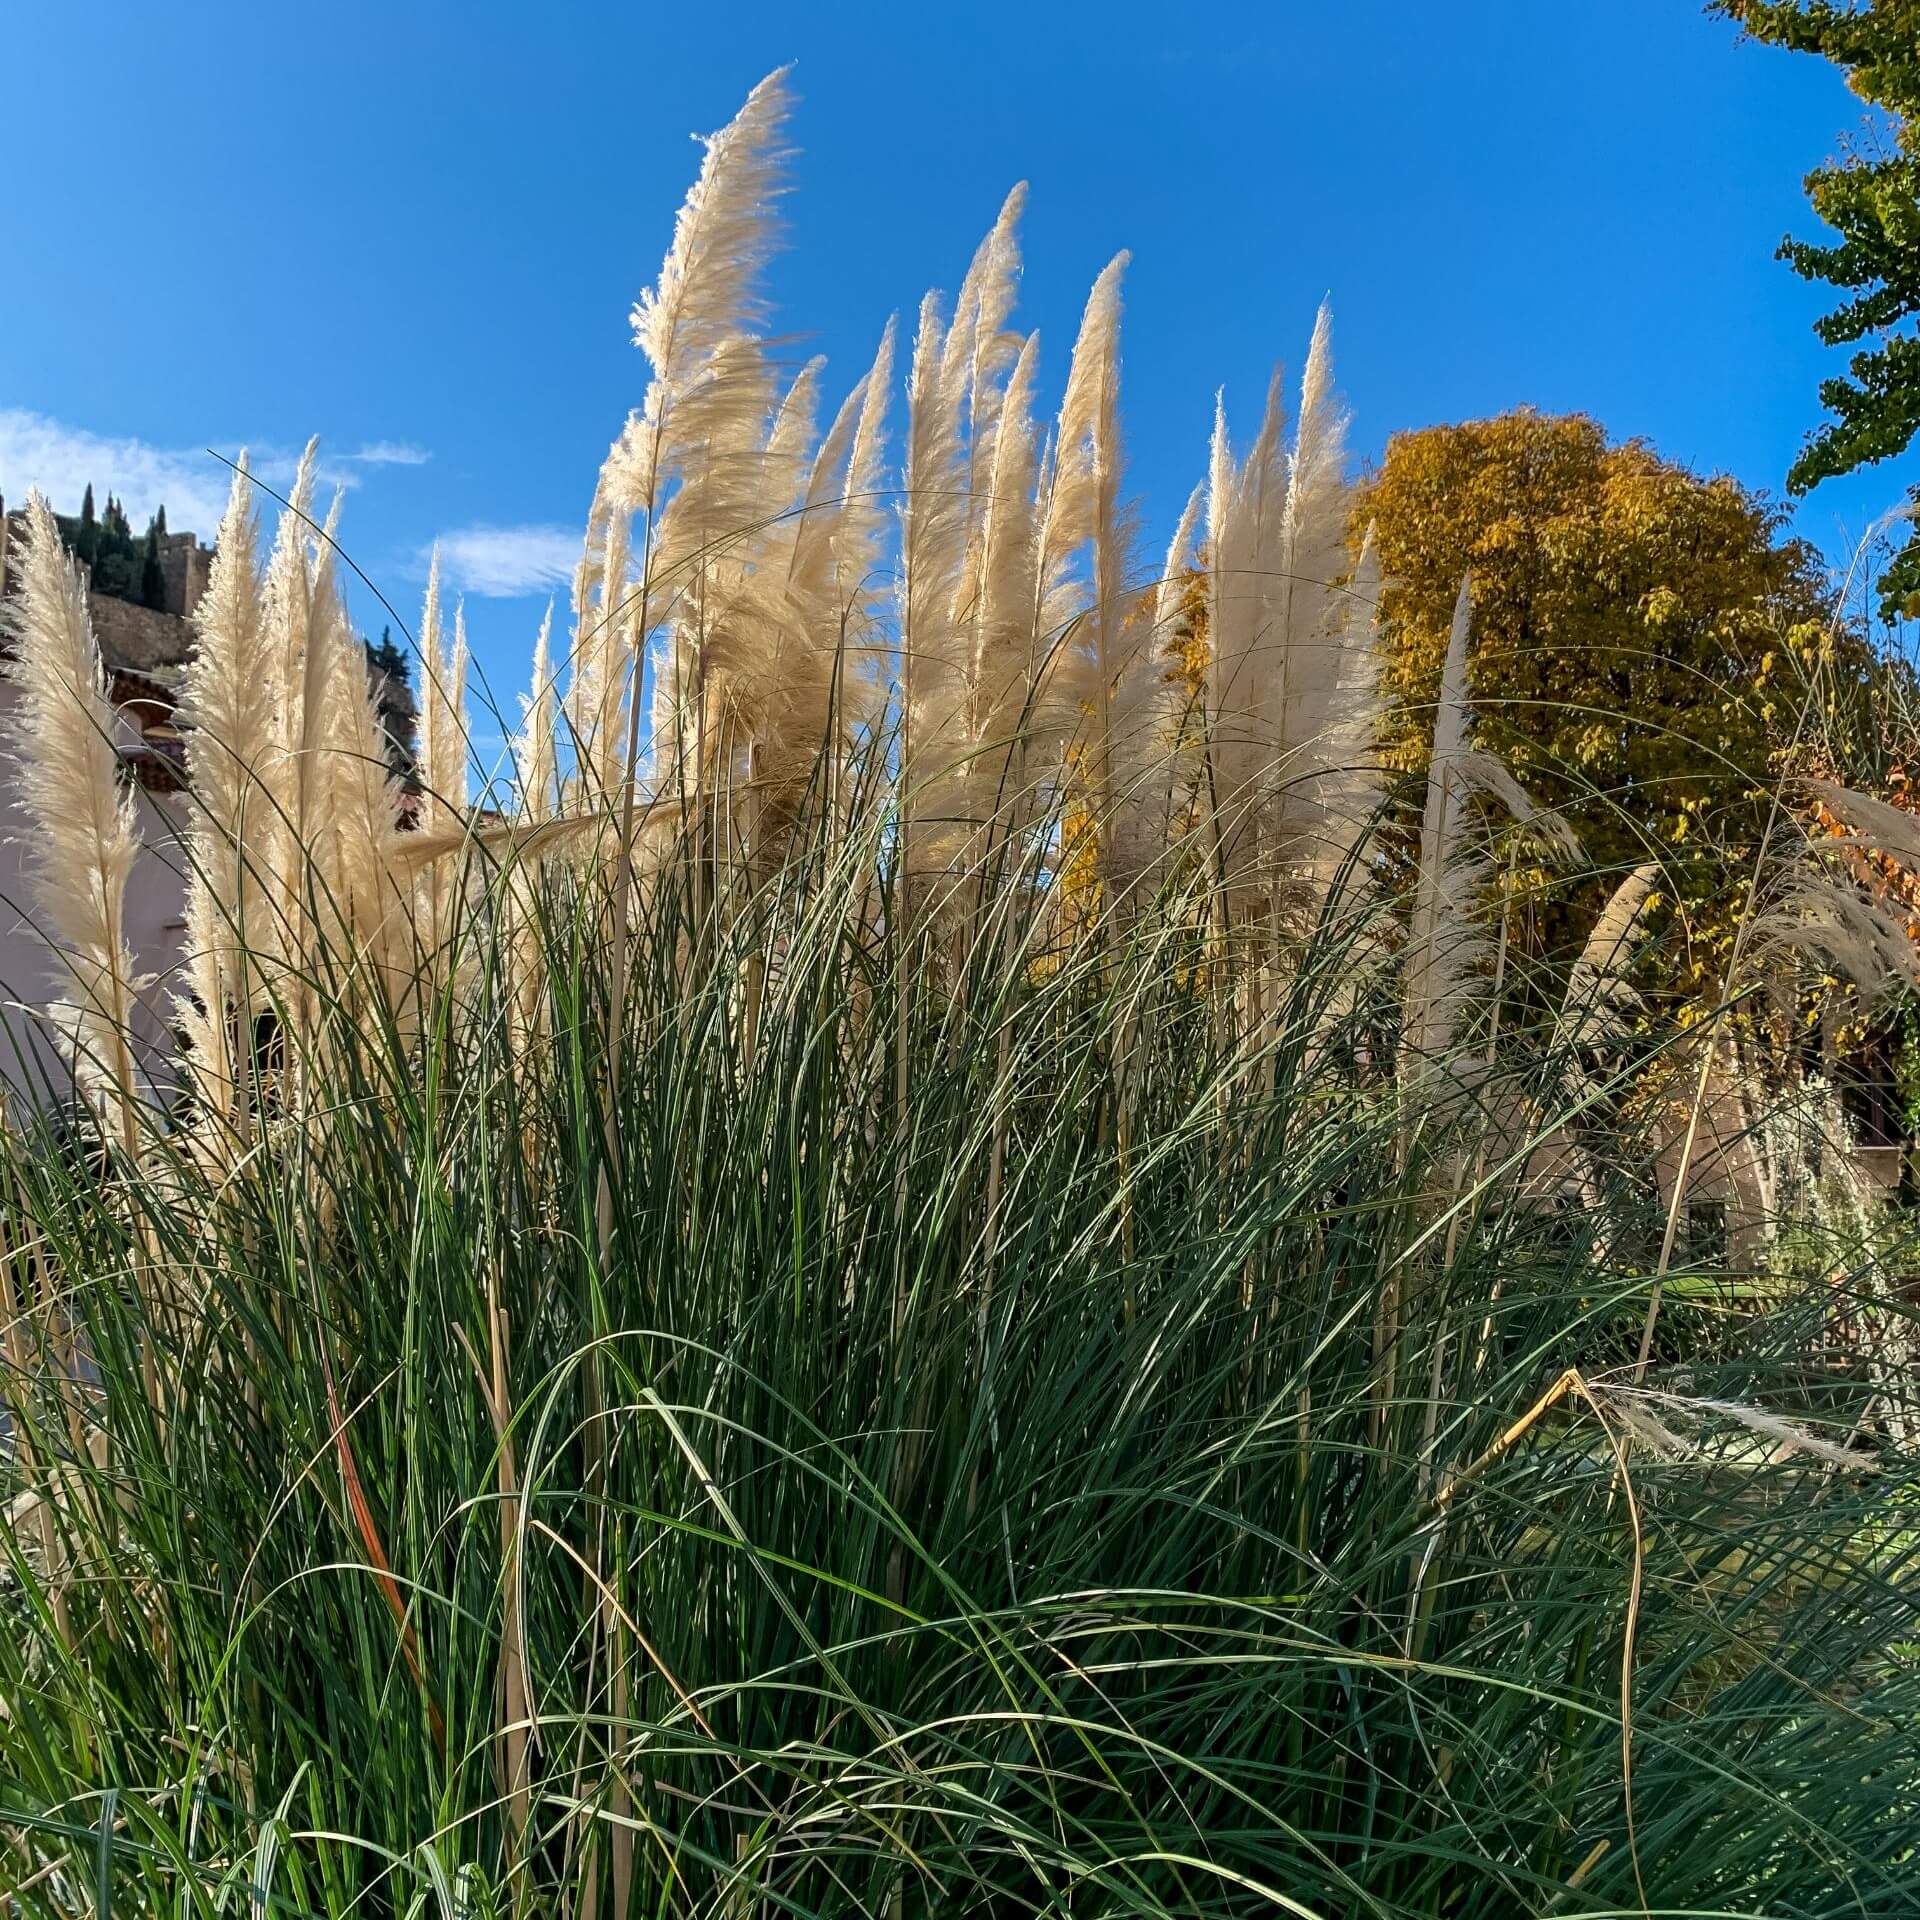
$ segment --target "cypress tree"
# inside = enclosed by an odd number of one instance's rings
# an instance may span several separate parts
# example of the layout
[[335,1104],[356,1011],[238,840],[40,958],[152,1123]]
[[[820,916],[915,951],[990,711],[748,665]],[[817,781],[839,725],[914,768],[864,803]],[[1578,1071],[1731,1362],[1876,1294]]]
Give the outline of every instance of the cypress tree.
[[165,610],[165,584],[160,562],[160,541],[165,531],[163,514],[157,513],[151,522],[143,543],[138,595],[139,604],[157,610]]

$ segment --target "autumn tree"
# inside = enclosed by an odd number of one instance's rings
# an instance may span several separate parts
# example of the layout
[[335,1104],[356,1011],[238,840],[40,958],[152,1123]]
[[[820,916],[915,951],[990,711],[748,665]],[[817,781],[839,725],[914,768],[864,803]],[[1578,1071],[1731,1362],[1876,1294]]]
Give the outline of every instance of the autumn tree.
[[1390,756],[1407,771],[1422,771],[1454,597],[1468,567],[1475,580],[1471,671],[1482,744],[1499,752],[1537,800],[1564,811],[1591,859],[1590,877],[1556,880],[1517,853],[1515,936],[1534,961],[1562,961],[1584,936],[1604,891],[1635,864],[1658,858],[1679,911],[1665,949],[1674,990],[1712,992],[1774,799],[1797,757],[1813,758],[1831,726],[1845,727],[1872,663],[1866,646],[1837,623],[1814,554],[1783,535],[1781,512],[1728,478],[1702,479],[1636,441],[1613,445],[1593,419],[1520,410],[1497,418],[1397,435],[1361,495],[1355,526],[1374,523],[1383,571]]
[[[1920,433],[1920,338],[1910,326],[1920,314],[1920,0],[1870,0],[1864,5],[1836,5],[1827,0],[1717,0],[1716,10],[1738,21],[1755,40],[1824,57],[1840,65],[1852,90],[1885,119],[1804,178],[1809,204],[1837,237],[1829,243],[1784,240],[1779,253],[1803,278],[1832,286],[1847,297],[1815,326],[1828,346],[1855,346],[1848,374],[1823,381],[1819,396],[1833,417],[1812,434],[1787,478],[1793,492],[1806,492],[1822,481],[1905,453]],[[1920,526],[1918,522],[1880,581],[1884,616],[1920,617]],[[1909,498],[1920,508],[1920,487]]]

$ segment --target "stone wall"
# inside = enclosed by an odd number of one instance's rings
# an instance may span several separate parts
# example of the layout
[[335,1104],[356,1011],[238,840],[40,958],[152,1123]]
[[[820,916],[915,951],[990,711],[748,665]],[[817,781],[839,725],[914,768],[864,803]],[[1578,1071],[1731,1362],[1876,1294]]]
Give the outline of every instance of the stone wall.
[[166,612],[179,615],[191,615],[206,591],[213,554],[211,550],[200,545],[193,532],[167,535],[161,548],[160,559]]
[[100,594],[89,595],[89,614],[107,664],[125,666],[150,674],[179,667],[187,659],[193,640],[192,623],[180,614],[158,611]]

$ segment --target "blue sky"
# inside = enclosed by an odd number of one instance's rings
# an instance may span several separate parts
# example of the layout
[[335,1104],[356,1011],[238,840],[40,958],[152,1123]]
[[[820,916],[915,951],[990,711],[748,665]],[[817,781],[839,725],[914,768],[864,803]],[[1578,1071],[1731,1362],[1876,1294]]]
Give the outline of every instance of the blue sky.
[[[1013,180],[1031,181],[1021,324],[1039,326],[1054,397],[1086,287],[1115,249],[1132,248],[1124,341],[1131,482],[1158,534],[1201,471],[1215,386],[1247,432],[1273,360],[1296,369],[1319,298],[1333,294],[1337,361],[1363,455],[1395,431],[1521,404],[1582,410],[1695,466],[1777,490],[1836,360],[1808,331],[1824,300],[1770,257],[1787,228],[1808,229],[1798,181],[1860,113],[1829,68],[1747,43],[1687,0],[1350,0],[1184,9],[1130,3],[970,7],[567,4],[198,4],[185,14],[94,0],[9,10],[0,145],[0,490],[116,485],[139,514],[164,492],[173,525],[209,527],[224,475],[199,449],[252,444],[272,471],[312,431],[349,493],[343,543],[411,620],[430,542],[445,541],[488,679],[506,696],[519,685],[546,587],[568,568],[600,455],[645,383],[624,316],[657,267],[698,155],[687,133],[720,125],[765,70],[794,59],[799,156],[773,296],[797,355],[826,352],[833,395],[858,376],[888,315],[955,281]],[[1802,531],[1837,552],[1902,490],[1892,469],[1825,487],[1799,512]],[[353,612],[375,634],[383,616],[362,590]]]

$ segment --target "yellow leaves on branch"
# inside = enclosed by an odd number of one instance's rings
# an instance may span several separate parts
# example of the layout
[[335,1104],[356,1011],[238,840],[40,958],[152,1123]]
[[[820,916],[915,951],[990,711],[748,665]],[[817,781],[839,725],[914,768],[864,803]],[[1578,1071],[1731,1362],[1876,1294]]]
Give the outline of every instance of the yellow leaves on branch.
[[1674,987],[1710,987],[1778,783],[1803,760],[1829,704],[1812,691],[1865,676],[1865,645],[1834,623],[1812,551],[1783,537],[1779,510],[1728,478],[1700,478],[1637,441],[1612,443],[1595,420],[1521,410],[1490,419],[1396,435],[1359,498],[1352,532],[1375,525],[1383,575],[1389,760],[1421,771],[1455,590],[1469,567],[1476,580],[1472,675],[1484,736],[1536,798],[1570,817],[1591,857],[1592,881],[1556,891],[1530,911],[1529,942],[1539,955],[1572,952],[1610,879],[1664,848],[1685,934],[1673,952]]

